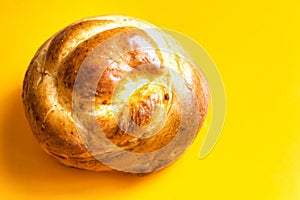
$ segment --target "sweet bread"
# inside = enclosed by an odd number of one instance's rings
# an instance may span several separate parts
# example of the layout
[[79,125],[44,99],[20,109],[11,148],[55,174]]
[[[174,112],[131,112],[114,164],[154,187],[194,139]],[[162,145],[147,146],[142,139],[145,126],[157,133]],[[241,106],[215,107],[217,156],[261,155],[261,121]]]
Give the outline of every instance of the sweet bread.
[[[205,119],[209,104],[209,89],[204,75],[180,54],[180,46],[171,38],[151,24],[135,18],[123,16],[102,16],[81,20],[66,27],[47,40],[39,49],[32,60],[25,75],[23,87],[23,102],[27,118],[34,134],[38,140],[43,150],[61,163],[67,166],[96,171],[116,170],[134,173],[148,173],[164,167],[176,160],[188,147],[200,129]],[[175,49],[173,53],[165,49]]]

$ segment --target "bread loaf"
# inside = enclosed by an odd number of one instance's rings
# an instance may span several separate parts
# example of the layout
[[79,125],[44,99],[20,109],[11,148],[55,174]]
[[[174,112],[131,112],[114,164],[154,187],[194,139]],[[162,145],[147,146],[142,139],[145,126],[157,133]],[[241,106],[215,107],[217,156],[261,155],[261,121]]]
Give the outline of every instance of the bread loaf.
[[66,27],[47,40],[39,49],[32,60],[25,75],[23,87],[23,101],[26,114],[30,125],[43,150],[61,163],[67,166],[96,171],[115,170],[133,173],[147,173],[163,168],[178,158],[189,146],[199,131],[205,119],[209,103],[209,91],[204,75],[188,60],[184,58],[181,47],[176,41],[159,29],[148,23],[135,18],[124,16],[102,16],[81,20]]

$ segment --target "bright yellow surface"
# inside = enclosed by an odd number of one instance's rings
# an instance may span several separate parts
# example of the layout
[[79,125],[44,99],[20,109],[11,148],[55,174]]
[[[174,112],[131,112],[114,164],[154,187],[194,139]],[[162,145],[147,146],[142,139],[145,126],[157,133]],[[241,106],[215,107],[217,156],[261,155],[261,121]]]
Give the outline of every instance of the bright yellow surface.
[[[283,0],[263,0],[244,1],[234,0],[166,1],[160,0],[146,1],[96,0],[92,1],[30,0],[25,1],[14,0],[0,2],[1,29],[0,34],[0,53],[1,57],[0,80],[0,199],[117,199],[225,199],[300,200],[300,57],[300,5],[299,1]],[[105,14],[121,14],[130,15],[144,19],[158,26],[177,30],[193,38],[207,50],[217,65],[223,78],[227,96],[227,113],[224,130],[217,145],[211,154],[203,160],[198,159],[202,138],[201,135],[179,161],[165,170],[143,177],[120,174],[102,173],[95,173],[66,168],[58,164],[43,153],[31,133],[25,118],[20,98],[22,81],[26,69],[37,48],[51,35],[70,23],[84,17]]]

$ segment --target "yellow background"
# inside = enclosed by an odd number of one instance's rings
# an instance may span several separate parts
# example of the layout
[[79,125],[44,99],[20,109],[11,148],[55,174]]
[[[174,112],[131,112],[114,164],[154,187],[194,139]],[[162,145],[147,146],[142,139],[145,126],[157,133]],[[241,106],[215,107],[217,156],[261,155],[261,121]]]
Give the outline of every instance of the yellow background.
[[[0,71],[0,199],[148,199],[231,199],[296,200],[300,199],[300,61],[300,30],[300,3],[296,0],[260,0],[246,1],[232,0],[168,1],[158,0],[146,1],[96,0],[68,1],[54,0],[50,1],[36,0],[1,0],[0,5],[0,18],[1,22],[0,43],[1,66]],[[43,153],[31,133],[25,118],[21,102],[21,85],[26,68],[38,47],[55,32],[74,21],[86,17],[104,14],[124,14],[141,18],[161,27],[177,30],[193,38],[207,50],[217,65],[223,78],[227,97],[227,113],[224,130],[217,145],[211,154],[203,160],[198,159],[198,155],[203,137],[199,137],[181,159],[165,170],[143,177],[138,177],[124,174],[104,173],[96,173],[66,168],[58,164]],[[208,127],[204,126],[202,135]]]

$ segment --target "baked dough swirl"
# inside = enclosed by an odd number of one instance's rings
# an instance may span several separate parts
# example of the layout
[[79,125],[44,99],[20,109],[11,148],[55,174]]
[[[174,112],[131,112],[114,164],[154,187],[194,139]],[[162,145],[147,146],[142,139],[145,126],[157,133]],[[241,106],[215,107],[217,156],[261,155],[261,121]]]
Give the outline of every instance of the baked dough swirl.
[[[180,49],[177,43],[154,26],[141,20],[125,16],[103,16],[81,20],[68,26],[53,36],[40,47],[31,62],[26,73],[23,86],[23,101],[26,114],[30,125],[43,150],[61,163],[67,166],[96,171],[115,170],[136,173],[148,173],[164,167],[179,157],[193,140],[203,123],[205,119],[209,103],[209,92],[205,76],[195,68],[192,63],[184,59],[180,53],[167,51],[164,49]],[[147,159],[140,157],[137,162],[123,156],[128,155],[147,155]],[[105,141],[96,134],[100,129],[106,137]],[[89,121],[96,121],[97,125],[91,125]],[[93,90],[92,82],[97,84]],[[116,167],[109,163],[118,163]],[[98,126],[96,132],[93,126]],[[159,154],[154,154],[164,148]],[[177,138],[179,130],[181,136]]]

